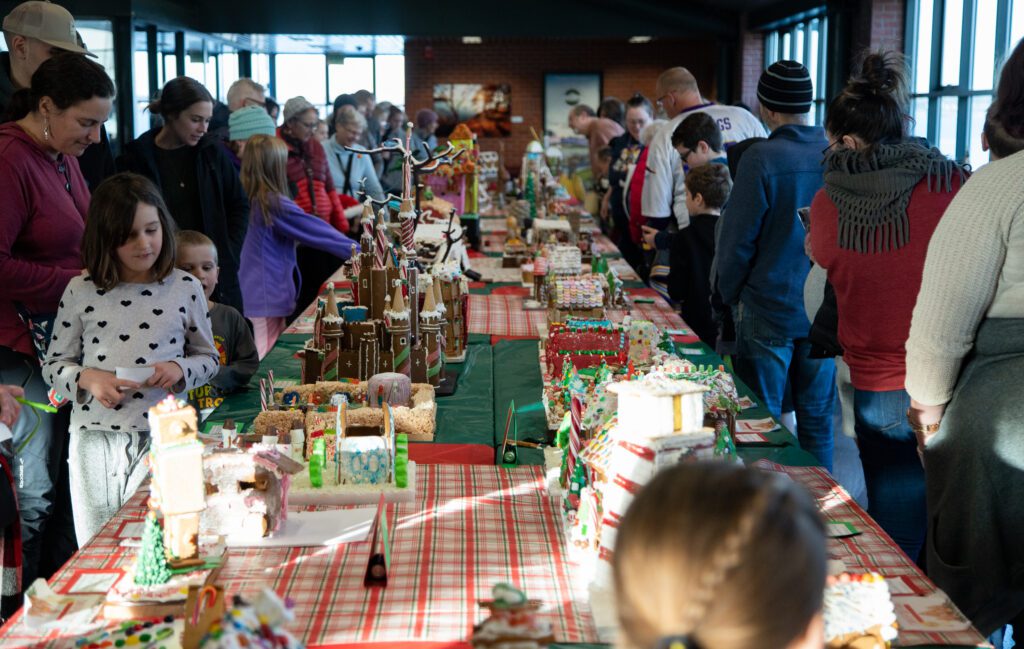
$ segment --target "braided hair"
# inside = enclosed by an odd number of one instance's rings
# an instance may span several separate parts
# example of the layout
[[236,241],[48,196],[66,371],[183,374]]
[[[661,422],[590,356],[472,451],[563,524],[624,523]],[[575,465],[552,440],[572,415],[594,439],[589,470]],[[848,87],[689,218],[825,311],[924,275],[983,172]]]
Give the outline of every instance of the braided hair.
[[671,646],[722,649],[782,649],[803,635],[821,609],[826,571],[825,535],[818,511],[809,496],[793,483],[767,472],[714,462],[681,465],[658,474],[635,499],[619,527],[613,563],[622,646],[636,649]]

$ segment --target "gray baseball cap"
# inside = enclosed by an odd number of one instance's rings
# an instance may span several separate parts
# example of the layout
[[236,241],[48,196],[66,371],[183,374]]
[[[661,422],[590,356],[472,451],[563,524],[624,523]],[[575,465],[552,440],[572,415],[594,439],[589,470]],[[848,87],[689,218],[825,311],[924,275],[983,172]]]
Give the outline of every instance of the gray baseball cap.
[[15,7],[3,20],[2,27],[3,31],[39,40],[47,44],[65,51],[87,55],[96,59],[96,55],[79,45],[73,16],[63,7],[46,1],[38,0],[30,0]]

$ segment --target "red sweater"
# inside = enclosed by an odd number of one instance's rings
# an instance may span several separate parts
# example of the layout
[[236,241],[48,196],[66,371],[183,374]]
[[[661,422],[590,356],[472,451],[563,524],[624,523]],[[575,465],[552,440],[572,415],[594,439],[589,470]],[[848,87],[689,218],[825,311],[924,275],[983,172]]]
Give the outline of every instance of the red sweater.
[[[0,249],[0,345],[34,357],[35,351],[27,327],[17,315],[14,302],[22,303],[31,314],[49,315],[56,313],[60,299],[69,281],[80,273],[82,266],[80,248],[90,195],[76,158],[65,156],[56,161],[14,122],[0,125]],[[69,181],[70,191],[65,186]]]
[[910,227],[909,242],[898,250],[879,253],[860,253],[838,247],[838,210],[823,189],[818,191],[811,205],[811,246],[814,260],[828,271],[828,278],[835,290],[839,317],[838,336],[844,351],[843,358],[850,368],[852,383],[859,390],[879,392],[905,389],[905,346],[920,285],[929,241],[945,210],[959,188],[959,181],[954,177],[952,192],[929,191],[924,179],[914,189],[907,209]]

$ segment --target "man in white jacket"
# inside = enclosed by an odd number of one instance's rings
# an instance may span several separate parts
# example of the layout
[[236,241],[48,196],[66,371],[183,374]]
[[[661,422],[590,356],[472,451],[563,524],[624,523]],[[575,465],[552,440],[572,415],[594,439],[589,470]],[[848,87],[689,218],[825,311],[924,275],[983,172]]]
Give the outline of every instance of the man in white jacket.
[[[643,184],[642,207],[643,214],[652,220],[665,219],[675,215],[680,230],[690,224],[685,205],[684,164],[671,142],[672,134],[685,117],[695,112],[705,112],[715,119],[722,133],[725,147],[752,137],[766,137],[767,133],[761,122],[748,111],[739,107],[719,105],[705,100],[701,95],[696,79],[685,67],[674,67],[663,72],[657,80],[655,95],[670,121],[652,140],[647,161],[647,175]],[[655,222],[650,225],[663,230],[666,222],[660,228]]]

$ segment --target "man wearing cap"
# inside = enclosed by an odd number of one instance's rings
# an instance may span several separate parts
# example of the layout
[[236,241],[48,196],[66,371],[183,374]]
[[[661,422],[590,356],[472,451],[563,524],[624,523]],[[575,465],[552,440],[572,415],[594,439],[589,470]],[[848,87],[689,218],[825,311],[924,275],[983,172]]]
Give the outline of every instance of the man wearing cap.
[[787,379],[791,382],[800,445],[831,471],[833,443],[832,415],[835,396],[835,368],[832,359],[810,359],[809,323],[803,306],[803,287],[812,264],[804,252],[805,231],[796,210],[810,205],[815,194],[822,186],[822,152],[828,145],[822,128],[807,124],[813,98],[812,80],[804,65],[785,59],[773,64],[761,75],[757,90],[761,117],[771,132],[768,140],[751,145],[739,163],[730,200],[722,216],[716,249],[717,282],[723,301],[734,308],[736,315],[737,352],[735,365],[738,375],[762,397],[771,414],[778,419]]
[[[0,54],[0,121],[7,121],[7,110],[12,97],[16,91],[31,86],[31,78],[40,64],[59,52],[69,52],[97,58],[82,43],[71,14],[61,6],[40,0],[31,0],[17,6],[3,19],[2,28],[8,51]],[[115,173],[114,161],[105,127],[101,127],[101,137],[100,142],[87,148],[77,161],[91,191],[105,178]]]

